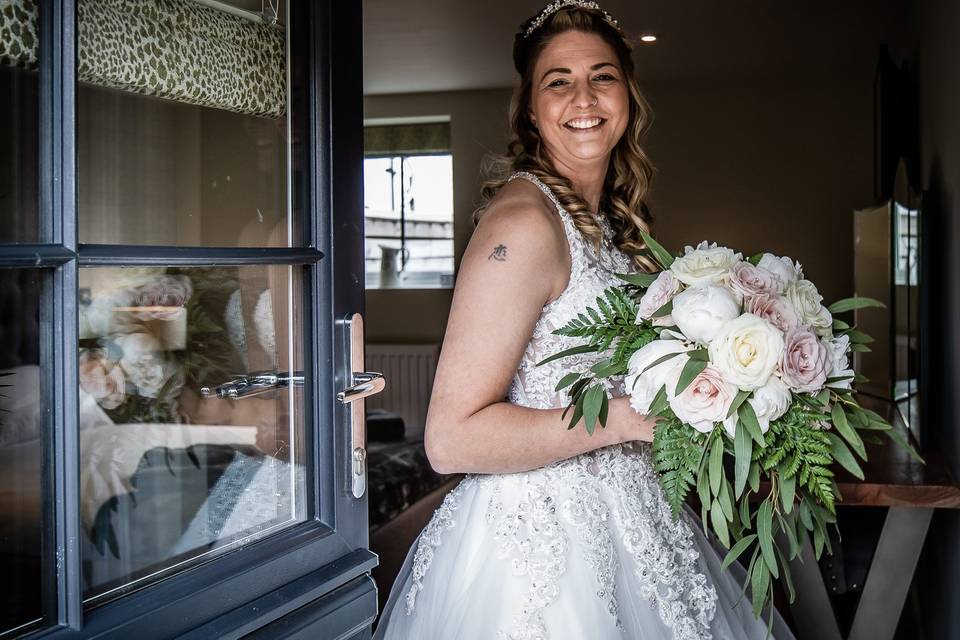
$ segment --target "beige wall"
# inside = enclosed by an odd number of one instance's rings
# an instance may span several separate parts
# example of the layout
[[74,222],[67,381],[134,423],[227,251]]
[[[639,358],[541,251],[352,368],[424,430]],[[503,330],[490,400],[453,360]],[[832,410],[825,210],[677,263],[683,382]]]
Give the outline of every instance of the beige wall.
[[[662,83],[645,88],[656,114],[647,149],[658,169],[652,201],[656,234],[671,250],[706,239],[729,244],[748,254],[765,248],[797,257],[829,301],[852,294],[852,210],[872,202],[872,78],[869,73],[855,82],[835,86],[810,79],[792,82],[744,84],[700,82]],[[471,215],[479,193],[479,167],[484,151],[504,151],[510,90],[477,91],[365,97],[365,117],[379,117],[450,114],[454,159],[456,262],[460,259],[472,229]],[[438,342],[442,336],[451,296],[449,291],[370,291],[367,295],[368,339],[372,342]]]

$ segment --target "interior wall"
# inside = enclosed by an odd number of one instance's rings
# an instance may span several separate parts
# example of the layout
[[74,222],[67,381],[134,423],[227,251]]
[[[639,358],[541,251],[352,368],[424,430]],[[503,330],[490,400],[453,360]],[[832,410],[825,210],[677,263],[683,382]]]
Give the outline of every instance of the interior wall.
[[[800,259],[808,277],[815,281],[828,301],[853,294],[852,210],[872,204],[872,74],[871,70],[862,77],[838,84],[810,78],[745,83],[706,81],[662,82],[643,88],[656,114],[646,148],[658,169],[651,204],[656,219],[654,232],[672,250],[707,239],[732,246],[748,254],[767,248]],[[390,117],[450,114],[454,160],[455,260],[458,265],[473,228],[471,216],[479,195],[481,159],[486,151],[502,152],[506,145],[510,89],[477,91],[366,96],[364,117]],[[452,298],[450,290],[372,290],[367,292],[367,335],[370,342],[440,342]]]
[[[960,360],[960,258],[957,251],[960,241],[960,87],[957,81],[956,62],[960,57],[960,5],[953,0],[924,0],[917,57],[920,85],[921,140],[924,194],[923,212],[929,264],[928,283],[930,294],[929,378],[924,381],[925,392],[930,401],[930,414],[924,420],[924,428],[931,436],[931,446],[942,452],[953,472],[954,478],[960,478],[960,398],[957,393],[957,364]],[[915,637],[936,638],[960,638],[960,610],[956,605],[956,595],[960,590],[960,511],[938,510],[935,514],[921,560],[918,596],[921,620],[925,628]]]

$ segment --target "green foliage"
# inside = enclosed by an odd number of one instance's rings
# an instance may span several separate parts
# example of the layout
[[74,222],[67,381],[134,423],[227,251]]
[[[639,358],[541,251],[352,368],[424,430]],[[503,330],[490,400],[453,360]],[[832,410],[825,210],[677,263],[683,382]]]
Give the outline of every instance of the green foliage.
[[658,422],[654,434],[653,458],[655,468],[660,476],[660,483],[674,516],[676,518],[690,489],[696,484],[696,477],[704,455],[706,439],[703,435],[698,433],[691,438],[690,428],[670,413],[670,417]]

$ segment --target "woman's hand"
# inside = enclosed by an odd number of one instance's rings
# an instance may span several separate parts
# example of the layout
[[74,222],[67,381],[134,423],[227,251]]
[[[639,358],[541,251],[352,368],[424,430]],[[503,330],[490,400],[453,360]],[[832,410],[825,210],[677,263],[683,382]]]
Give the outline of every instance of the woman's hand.
[[654,429],[657,421],[663,419],[658,417],[650,417],[639,414],[629,404],[630,396],[611,398],[609,404],[607,422],[605,429],[612,429],[612,435],[616,442],[620,443],[639,440],[648,442],[652,442]]

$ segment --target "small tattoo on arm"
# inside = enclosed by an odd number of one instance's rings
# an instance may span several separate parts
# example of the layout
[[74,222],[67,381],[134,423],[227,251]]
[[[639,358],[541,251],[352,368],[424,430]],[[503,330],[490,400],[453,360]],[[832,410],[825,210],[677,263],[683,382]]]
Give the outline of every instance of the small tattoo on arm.
[[492,258],[499,261],[505,261],[507,256],[507,247],[502,244],[498,244],[488,258],[488,260]]

